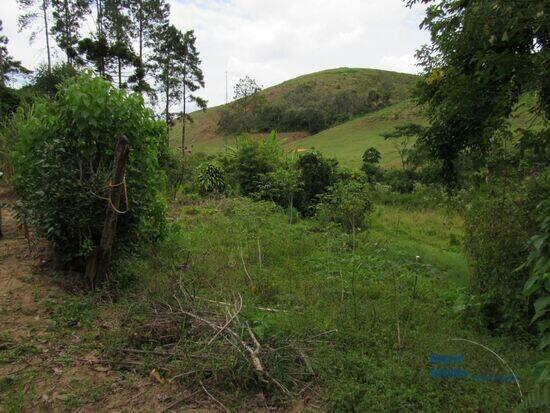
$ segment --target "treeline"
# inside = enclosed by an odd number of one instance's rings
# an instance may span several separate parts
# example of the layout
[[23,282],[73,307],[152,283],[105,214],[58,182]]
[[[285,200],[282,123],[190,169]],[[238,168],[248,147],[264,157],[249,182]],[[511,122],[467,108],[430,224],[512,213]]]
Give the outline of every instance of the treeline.
[[254,81],[248,77],[240,80],[235,89],[235,97],[236,101],[222,110],[218,125],[219,129],[226,134],[248,132],[267,132],[274,130],[287,132],[307,130],[311,133],[316,133],[360,115],[377,110],[390,104],[392,90],[390,85],[382,85],[380,89],[340,90],[325,89],[318,86],[315,81],[311,81],[295,88],[286,93],[281,99],[274,102],[269,102]]
[[[37,69],[30,83],[37,92],[53,96],[56,92],[58,83],[68,77],[72,77],[87,68],[92,69],[100,76],[110,81],[120,89],[141,93],[152,104],[162,103],[165,121],[171,123],[174,116],[174,105],[179,105],[176,115],[189,119],[187,104],[193,102],[200,108],[206,108],[206,102],[193,93],[204,86],[204,82],[199,55],[195,44],[196,40],[193,30],[183,32],[169,23],[170,7],[166,0],[18,0],[22,13],[19,18],[19,29],[31,31],[30,41],[34,39],[39,32],[43,33],[47,59],[45,64]],[[1,36],[2,54],[0,69],[0,92],[2,96],[2,114],[12,112],[19,102],[22,94],[7,87],[7,82],[14,74],[27,75],[31,72],[8,55],[7,48],[8,38]],[[53,55],[55,45],[65,54],[62,61],[54,62]],[[93,29],[86,33],[83,24],[93,21]]]

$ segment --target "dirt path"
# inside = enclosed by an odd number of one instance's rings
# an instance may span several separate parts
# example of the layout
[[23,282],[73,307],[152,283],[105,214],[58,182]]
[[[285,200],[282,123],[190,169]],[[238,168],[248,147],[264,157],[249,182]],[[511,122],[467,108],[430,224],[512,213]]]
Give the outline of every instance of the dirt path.
[[[74,411],[87,412],[110,411],[162,411],[174,404],[167,411],[212,411],[210,406],[206,409],[195,406],[182,406],[176,402],[184,397],[185,393],[165,382],[161,383],[153,376],[148,376],[131,371],[117,371],[100,360],[101,345],[97,337],[102,329],[109,329],[109,319],[104,319],[84,327],[79,325],[69,326],[59,323],[59,309],[75,298],[62,289],[46,263],[47,245],[42,242],[31,252],[10,208],[3,208],[4,239],[0,239],[0,412],[25,412]],[[11,205],[16,199],[0,186],[0,203]]]

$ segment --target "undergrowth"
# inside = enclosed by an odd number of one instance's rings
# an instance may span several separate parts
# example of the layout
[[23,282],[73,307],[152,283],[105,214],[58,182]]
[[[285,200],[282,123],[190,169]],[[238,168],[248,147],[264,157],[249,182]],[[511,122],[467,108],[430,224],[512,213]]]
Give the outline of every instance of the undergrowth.
[[[290,225],[284,211],[270,203],[237,198],[192,199],[181,196],[170,212],[174,221],[165,240],[118,263],[116,274],[119,286],[126,285],[119,298],[118,327],[102,335],[109,357],[128,367],[139,357],[144,373],[156,366],[165,378],[172,379],[191,389],[207,388],[229,408],[242,407],[243,400],[251,400],[260,392],[270,405],[287,406],[295,399],[309,398],[312,408],[336,411],[440,411],[444,409],[475,411],[505,411],[520,403],[520,394],[515,384],[469,379],[431,379],[429,354],[463,354],[464,363],[458,367],[474,375],[507,375],[511,373],[491,353],[465,339],[488,346],[505,359],[519,377],[524,394],[531,385],[530,367],[536,357],[531,344],[511,337],[491,337],[475,319],[466,319],[460,311],[470,273],[461,249],[462,223],[457,215],[430,209],[408,211],[398,205],[376,206],[364,232],[349,235],[339,227],[304,218]],[[254,348],[257,342],[259,358],[266,374],[259,374],[246,346]]]

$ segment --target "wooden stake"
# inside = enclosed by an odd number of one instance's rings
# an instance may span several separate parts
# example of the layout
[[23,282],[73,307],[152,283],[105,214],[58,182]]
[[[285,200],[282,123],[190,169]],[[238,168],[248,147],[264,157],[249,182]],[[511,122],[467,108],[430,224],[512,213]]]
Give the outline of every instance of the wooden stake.
[[[123,136],[119,138],[115,150],[111,185],[109,185],[108,205],[100,243],[88,257],[86,267],[86,275],[90,283],[91,288],[95,288],[96,284],[106,279],[108,271],[110,270],[112,248],[116,234],[118,215],[122,212],[120,211],[121,197],[126,190],[125,175],[125,170],[129,152],[129,143],[127,137]],[[129,205],[125,205],[126,210]]]

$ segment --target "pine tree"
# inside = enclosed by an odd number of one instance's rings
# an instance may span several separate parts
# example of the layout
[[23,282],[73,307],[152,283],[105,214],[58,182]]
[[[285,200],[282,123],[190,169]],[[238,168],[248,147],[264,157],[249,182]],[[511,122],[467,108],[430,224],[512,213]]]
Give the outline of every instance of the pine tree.
[[51,30],[60,48],[65,52],[67,60],[67,64],[72,65],[79,62],[79,58],[76,47],[78,43],[80,35],[80,28],[81,22],[90,11],[91,0],[51,0],[54,23]]
[[[51,62],[51,55],[49,26],[50,12],[50,0],[17,0],[21,9],[26,12],[20,16],[18,20],[19,24],[19,31],[22,31],[30,27],[36,20],[41,19],[42,21],[39,25],[44,32],[46,45],[47,55],[48,73],[51,74],[52,63]],[[30,42],[33,42],[38,32],[38,29],[32,31],[30,37]]]
[[107,72],[108,62],[110,55],[108,41],[103,29],[104,23],[104,0],[92,0],[95,5],[96,13],[96,31],[89,37],[84,38],[78,42],[78,50],[79,54],[84,56],[86,61],[94,65],[98,74],[104,78],[111,79]]
[[160,37],[164,35],[163,31],[168,25],[168,19],[170,10],[169,6],[165,0],[127,0],[132,24],[130,25],[134,39],[137,41],[137,54],[134,64],[135,70],[133,75],[128,79],[130,83],[134,83],[133,90],[140,93],[153,91],[146,79],[147,73],[149,68],[145,56],[145,47],[155,48],[162,40]]
[[[31,73],[27,69],[22,66],[20,61],[16,61],[9,54],[7,47],[8,41],[7,37],[0,34],[0,87],[4,87],[7,81],[11,80],[11,74],[18,73],[24,73],[22,74]],[[2,20],[0,20],[0,33],[2,32],[3,28]]]
[[165,107],[164,112],[167,127],[171,124],[172,120],[170,109],[173,102],[181,99],[182,88],[181,87],[182,72],[181,63],[181,55],[183,48],[183,34],[174,25],[165,25],[158,29],[157,36],[158,40],[153,50],[151,58],[152,66],[157,82],[157,89],[164,98]]
[[132,48],[130,32],[132,20],[129,14],[127,13],[129,0],[105,0],[105,24],[104,28],[106,38],[110,41],[109,50],[109,54],[115,63],[119,88],[125,88],[126,84],[122,80],[122,68],[134,62],[136,57]]
[[196,38],[193,29],[185,33],[183,37],[182,52],[180,57],[181,73],[182,101],[182,107],[181,118],[182,124],[181,137],[182,153],[185,154],[185,142],[186,124],[188,120],[191,122],[193,121],[191,115],[187,113],[187,103],[195,103],[200,109],[205,110],[207,105],[205,100],[192,93],[205,86],[203,73],[200,67],[201,63],[198,51],[195,44]]

